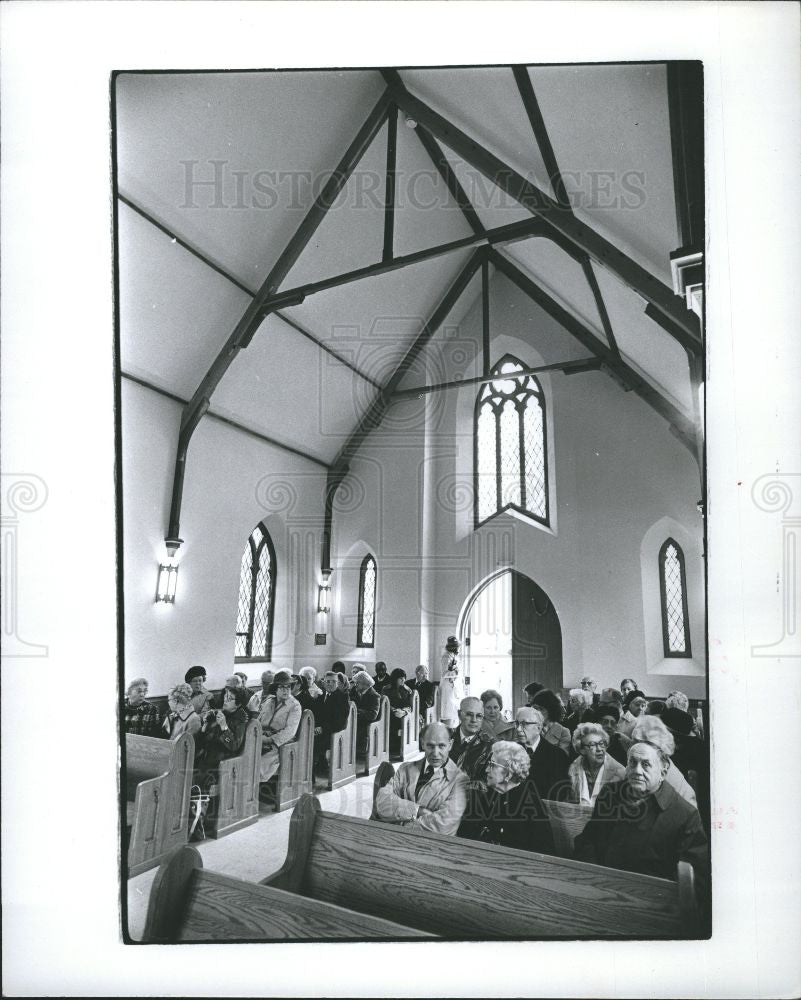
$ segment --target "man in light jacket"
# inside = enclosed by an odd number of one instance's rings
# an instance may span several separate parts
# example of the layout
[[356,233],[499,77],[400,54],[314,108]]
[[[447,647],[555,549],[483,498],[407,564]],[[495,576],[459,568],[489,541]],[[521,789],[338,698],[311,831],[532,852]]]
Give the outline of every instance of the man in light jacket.
[[421,734],[425,759],[400,765],[392,781],[379,790],[376,799],[376,811],[380,820],[400,825],[413,832],[428,831],[449,835],[455,835],[466,808],[469,779],[449,758],[452,741],[447,727],[440,723],[431,723]]

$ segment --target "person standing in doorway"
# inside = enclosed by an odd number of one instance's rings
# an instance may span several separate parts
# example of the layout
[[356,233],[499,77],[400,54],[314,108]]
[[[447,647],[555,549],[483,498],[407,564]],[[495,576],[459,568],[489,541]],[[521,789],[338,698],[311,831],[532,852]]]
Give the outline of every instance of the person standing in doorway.
[[456,636],[449,636],[446,643],[444,652],[441,658],[440,705],[440,722],[452,729],[457,723],[459,706],[465,695],[460,654],[460,644]]

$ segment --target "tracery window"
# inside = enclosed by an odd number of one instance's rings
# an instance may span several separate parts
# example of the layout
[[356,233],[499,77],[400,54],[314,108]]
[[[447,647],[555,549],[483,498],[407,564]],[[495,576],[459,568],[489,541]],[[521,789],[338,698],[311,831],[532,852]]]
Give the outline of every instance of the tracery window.
[[549,524],[545,397],[541,386],[535,375],[513,375],[526,367],[512,355],[505,355],[490,372],[505,377],[483,384],[476,401],[474,434],[475,448],[475,525],[480,525],[499,512],[510,508],[526,514],[545,525]]
[[661,547],[658,560],[660,585],[664,651],[665,657],[691,657],[686,582],[684,556],[681,547],[672,538],[668,538]]
[[241,564],[235,643],[235,659],[250,659],[271,660],[271,653],[277,569],[274,545],[263,523],[255,527],[244,549]]
[[377,574],[376,560],[369,553],[362,562],[360,570],[359,585],[359,602],[357,636],[357,647],[374,648]]

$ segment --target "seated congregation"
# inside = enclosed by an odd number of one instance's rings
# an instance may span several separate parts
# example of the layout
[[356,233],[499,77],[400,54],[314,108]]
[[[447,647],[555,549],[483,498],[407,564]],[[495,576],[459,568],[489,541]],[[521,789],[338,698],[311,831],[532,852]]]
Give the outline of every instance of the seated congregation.
[[[698,809],[708,810],[708,768],[702,729],[682,692],[672,692],[665,701],[648,699],[631,679],[598,694],[590,676],[563,696],[534,683],[523,689],[525,703],[510,713],[498,690],[460,699],[455,720],[443,719],[441,693],[420,665],[413,680],[379,662],[372,677],[361,665],[337,663],[318,681],[316,669],[263,671],[260,689],[251,691],[243,674],[230,675],[222,692],[207,691],[203,667],[192,667],[168,696],[166,715],[147,696],[147,682],[140,678],[130,684],[123,712],[130,761],[148,744],[151,758],[159,760],[158,744],[194,741],[190,805],[179,809],[185,840],[226,834],[259,819],[259,805],[281,809],[293,804],[312,823],[305,803],[319,778],[329,789],[356,778],[356,773],[375,774],[372,825],[423,837],[412,852],[439,852],[444,838],[488,846],[481,863],[504,862],[505,848],[546,859],[567,859],[617,871],[677,882],[686,918],[687,892],[693,899],[695,933],[700,933],[708,918],[709,869],[707,832]],[[129,874],[170,860],[177,844],[173,822],[173,839],[147,861],[129,854]],[[374,936],[405,936],[389,927]],[[253,733],[251,759],[245,746],[247,732]],[[693,889],[681,884],[682,865]],[[351,746],[352,767],[342,760]],[[231,812],[238,794],[241,815]],[[520,937],[533,935],[532,929],[521,928]],[[240,766],[222,773],[233,760]]]

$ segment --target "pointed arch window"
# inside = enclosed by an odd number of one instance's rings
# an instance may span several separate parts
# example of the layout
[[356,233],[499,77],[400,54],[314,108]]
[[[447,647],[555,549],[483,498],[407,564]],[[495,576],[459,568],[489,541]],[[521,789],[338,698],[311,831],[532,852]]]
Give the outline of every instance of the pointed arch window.
[[251,659],[271,660],[277,566],[274,546],[266,527],[261,522],[252,532],[245,547],[241,562],[235,644],[235,660]]
[[362,562],[360,570],[359,585],[359,602],[357,636],[357,647],[368,648],[374,648],[377,572],[376,560],[369,553]]
[[507,354],[492,368],[491,375],[505,376],[483,385],[476,400],[474,433],[475,461],[474,501],[476,527],[503,510],[512,509],[525,514],[545,525],[549,526],[549,507],[545,397],[541,386],[535,375],[514,375],[526,368],[517,358]]
[[686,578],[684,556],[681,548],[674,539],[668,538],[661,547],[658,559],[659,571],[664,651],[664,657],[691,657]]

